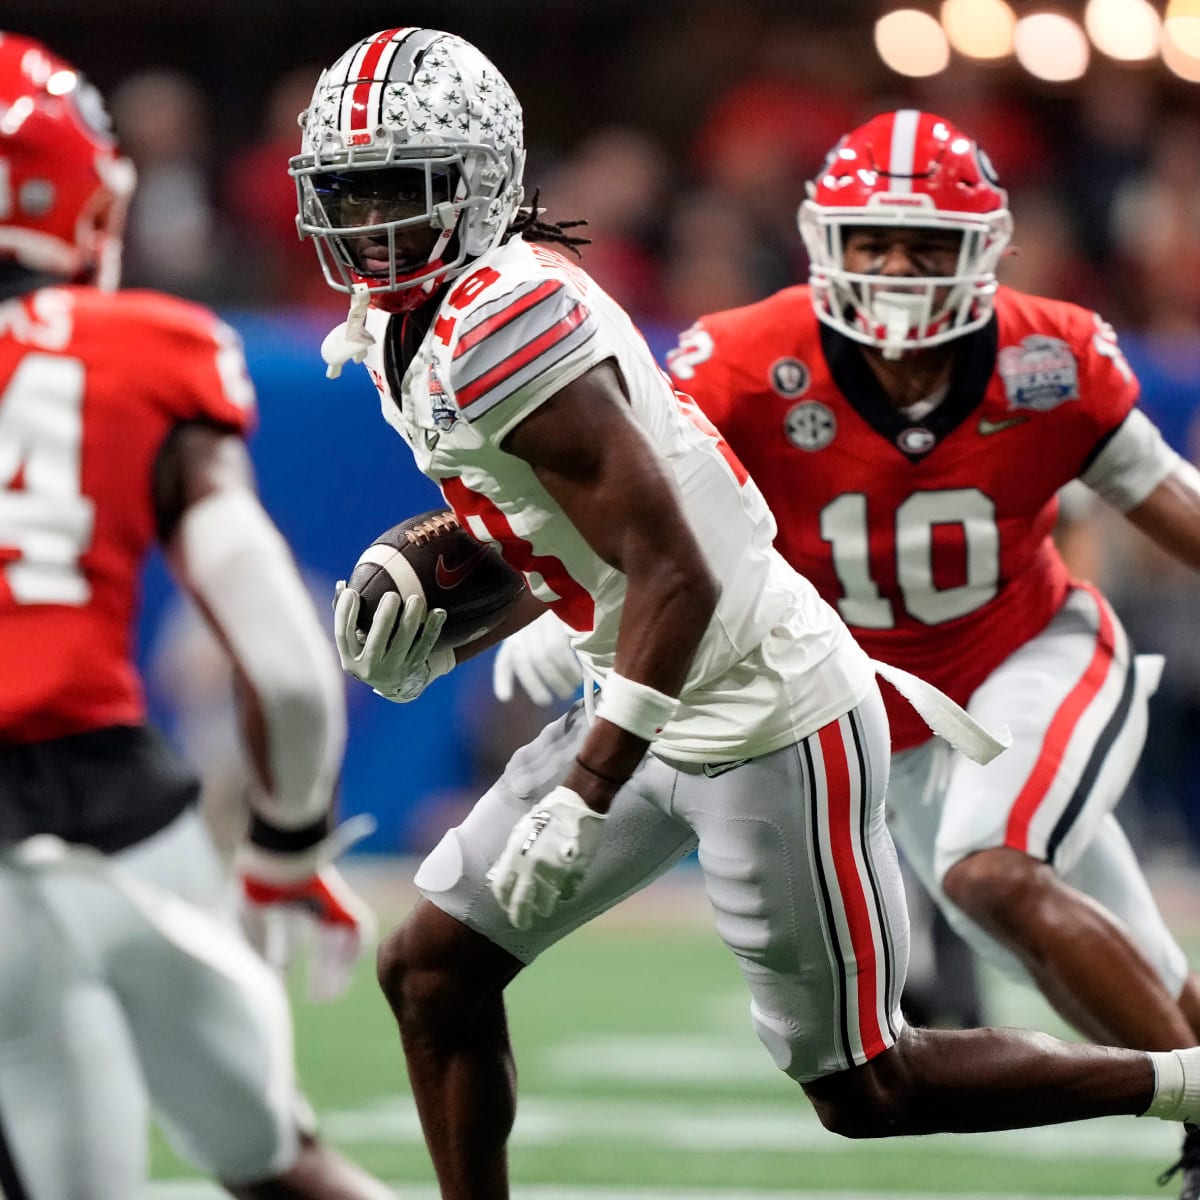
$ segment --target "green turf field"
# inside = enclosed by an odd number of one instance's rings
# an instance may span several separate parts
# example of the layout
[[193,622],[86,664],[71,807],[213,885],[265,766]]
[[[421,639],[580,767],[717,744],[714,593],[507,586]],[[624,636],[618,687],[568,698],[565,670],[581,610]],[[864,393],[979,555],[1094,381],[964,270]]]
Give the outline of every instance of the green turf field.
[[[799,1089],[776,1071],[753,1033],[738,970],[706,925],[706,912],[684,869],[626,911],[611,915],[544,956],[510,991],[510,1014],[520,1076],[520,1106],[511,1154],[515,1196],[547,1200],[738,1200],[861,1200],[885,1196],[1022,1197],[1172,1197],[1172,1190],[1155,1187],[1155,1175],[1176,1156],[1177,1131],[1161,1122],[1122,1117],[1034,1131],[851,1143],[821,1129]],[[398,1041],[370,970],[365,966],[348,997],[332,1006],[316,1007],[297,1001],[298,1055],[303,1081],[331,1142],[396,1186],[403,1200],[429,1200],[436,1195],[404,1075]],[[988,980],[992,1021],[1060,1029],[1033,996]],[[224,1194],[196,1183],[160,1141],[154,1150],[155,1199],[199,1200]],[[389,922],[407,901],[404,894],[375,887],[375,901]]]

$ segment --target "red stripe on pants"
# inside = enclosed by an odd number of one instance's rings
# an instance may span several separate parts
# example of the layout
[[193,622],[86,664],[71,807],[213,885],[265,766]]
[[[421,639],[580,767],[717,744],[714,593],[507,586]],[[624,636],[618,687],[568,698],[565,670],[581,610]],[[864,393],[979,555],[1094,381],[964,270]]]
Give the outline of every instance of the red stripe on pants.
[[871,923],[870,908],[854,852],[860,826],[855,811],[849,765],[840,722],[835,720],[818,731],[826,780],[830,845],[854,955],[856,1004],[859,1033],[865,1055],[870,1058],[882,1052],[887,1046],[878,1018],[878,951]]
[[1098,607],[1100,622],[1095,649],[1091,661],[1080,679],[1057,710],[1048,727],[1037,759],[1011,810],[1005,836],[1005,846],[1028,852],[1029,829],[1034,815],[1048,792],[1059,770],[1070,739],[1083,715],[1098,694],[1107,678],[1115,652],[1113,624],[1107,605],[1097,591],[1089,585],[1079,583],[1078,587],[1092,595]]

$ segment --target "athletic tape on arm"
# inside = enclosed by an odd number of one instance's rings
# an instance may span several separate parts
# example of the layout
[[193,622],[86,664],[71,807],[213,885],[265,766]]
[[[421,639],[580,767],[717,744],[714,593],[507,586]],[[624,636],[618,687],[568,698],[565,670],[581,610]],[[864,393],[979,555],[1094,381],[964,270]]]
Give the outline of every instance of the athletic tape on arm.
[[627,678],[614,671],[608,674],[603,683],[595,711],[597,718],[602,718],[647,741],[653,741],[678,710],[679,700],[664,694],[645,684]]
[[1165,441],[1157,428],[1142,411],[1134,409],[1091,464],[1079,478],[1098,495],[1121,512],[1127,512],[1138,505],[1162,482],[1177,469],[1191,467]]
[[317,821],[330,805],[345,746],[346,719],[342,673],[288,547],[252,491],[242,487],[216,491],[186,510],[167,554],[184,587],[195,594],[214,621],[258,699],[266,727],[271,789],[257,788],[251,802],[264,821],[289,830]]

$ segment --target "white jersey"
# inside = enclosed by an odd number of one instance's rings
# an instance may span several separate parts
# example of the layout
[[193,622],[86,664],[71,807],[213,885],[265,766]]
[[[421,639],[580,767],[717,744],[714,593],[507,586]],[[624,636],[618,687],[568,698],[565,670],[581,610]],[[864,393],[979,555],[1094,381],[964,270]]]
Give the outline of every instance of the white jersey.
[[390,315],[372,308],[366,320],[375,340],[365,362],[381,393],[383,415],[410,446],[421,471],[436,482],[459,519],[476,537],[497,543],[508,561],[525,574],[531,590],[576,631],[576,650],[601,686],[613,664],[627,578],[600,558],[569,521],[526,462],[500,448],[506,434],[565,386],[597,365],[611,360],[623,379],[632,413],[675,477],[685,515],[723,590],[682,690],[680,710],[654,745],[663,756],[700,762],[753,757],[799,740],[854,707],[873,687],[873,668],[832,609],[774,550],[775,522],[756,485],[689,398],[676,392],[627,315],[590,277],[550,249],[515,238],[488,254],[449,290],[402,380],[397,403],[387,369]]

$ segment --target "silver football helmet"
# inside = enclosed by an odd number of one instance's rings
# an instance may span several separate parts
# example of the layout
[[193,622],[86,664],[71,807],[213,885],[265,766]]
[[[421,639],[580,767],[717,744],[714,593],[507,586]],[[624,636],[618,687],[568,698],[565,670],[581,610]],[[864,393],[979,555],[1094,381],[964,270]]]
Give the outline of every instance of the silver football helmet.
[[[438,284],[459,274],[503,239],[520,204],[525,156],[521,108],[509,84],[482,53],[458,36],[431,29],[394,28],[366,37],[348,50],[319,78],[309,107],[301,116],[302,148],[289,164],[298,190],[298,229],[301,237],[313,237],[327,282],[337,290],[350,292],[359,284],[369,288],[372,304],[394,311],[417,307]],[[411,251],[414,230],[426,236],[415,259]],[[437,232],[426,255],[428,230]]]

